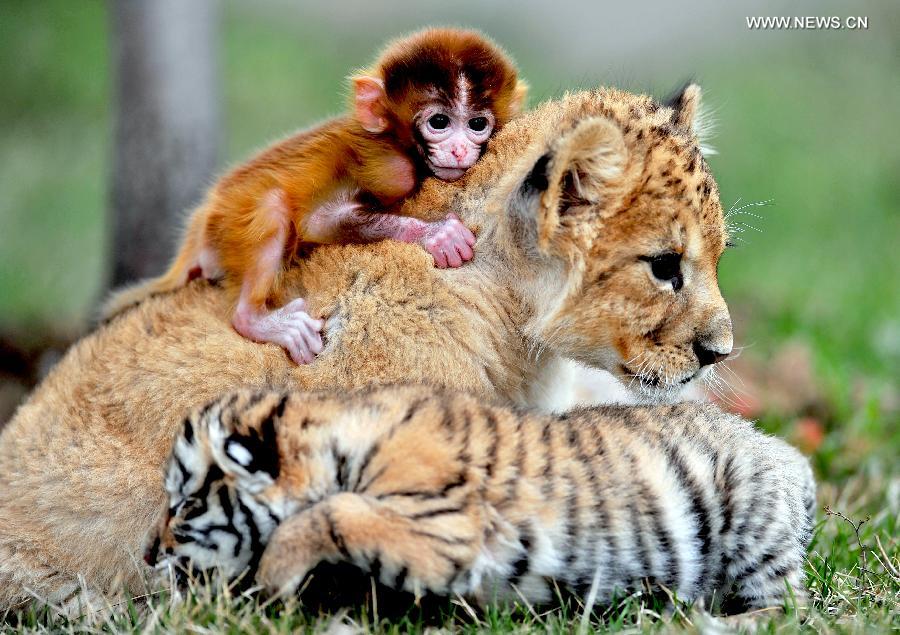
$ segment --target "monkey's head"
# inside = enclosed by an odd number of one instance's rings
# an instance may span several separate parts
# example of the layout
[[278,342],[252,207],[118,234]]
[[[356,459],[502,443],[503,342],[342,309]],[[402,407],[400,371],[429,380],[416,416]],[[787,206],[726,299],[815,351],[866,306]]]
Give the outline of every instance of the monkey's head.
[[478,160],[489,138],[522,109],[528,87],[518,79],[516,69],[504,51],[477,32],[457,29],[427,29],[390,43],[371,69],[353,77],[354,110],[357,120],[367,132],[392,134],[402,147],[421,160],[428,172],[443,180],[457,180]]

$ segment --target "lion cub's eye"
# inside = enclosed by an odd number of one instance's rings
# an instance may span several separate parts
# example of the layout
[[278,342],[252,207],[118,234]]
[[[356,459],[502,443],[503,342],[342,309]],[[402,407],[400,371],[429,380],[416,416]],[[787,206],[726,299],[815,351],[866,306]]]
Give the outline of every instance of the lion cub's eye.
[[655,256],[645,256],[640,259],[650,264],[653,275],[658,279],[662,281],[671,282],[673,288],[676,292],[683,287],[683,277],[680,269],[681,255],[673,252],[669,252]]

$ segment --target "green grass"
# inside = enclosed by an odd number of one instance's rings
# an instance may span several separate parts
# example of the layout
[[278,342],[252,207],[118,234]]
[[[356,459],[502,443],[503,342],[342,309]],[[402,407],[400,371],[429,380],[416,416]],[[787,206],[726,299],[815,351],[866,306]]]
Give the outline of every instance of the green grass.
[[[900,134],[895,121],[900,108],[900,85],[895,81],[900,12],[894,6],[881,9],[870,32],[792,38],[790,47],[724,52],[701,63],[697,74],[718,117],[717,155],[711,159],[726,208],[748,202],[772,201],[734,218],[754,226],[739,235],[747,240],[722,259],[722,290],[735,312],[740,344],[763,365],[786,342],[800,342],[811,351],[817,384],[823,396],[813,413],[788,409],[765,412],[759,424],[768,431],[794,439],[797,416],[813,414],[826,432],[812,459],[820,484],[820,502],[857,521],[870,517],[859,530],[869,569],[862,571],[861,548],[853,529],[842,519],[822,514],[807,568],[814,602],[809,612],[756,616],[757,625],[768,631],[862,632],[900,630],[900,588],[868,550],[877,550],[876,535],[897,567],[900,503],[900,417],[898,413],[900,362],[900,252],[895,245],[900,232]],[[103,286],[107,250],[106,193],[111,138],[107,18],[104,3],[56,1],[0,3],[0,310],[0,332],[14,331],[33,341],[49,331],[72,332],[85,322]],[[237,160],[285,132],[342,110],[344,76],[373,53],[366,38],[336,37],[314,15],[284,19],[227,4],[223,26],[222,70],[227,130],[224,163]],[[389,621],[370,604],[354,607],[338,618],[319,616],[295,603],[260,606],[260,599],[196,588],[181,604],[160,595],[75,623],[53,621],[47,613],[10,616],[4,628],[29,630],[220,631],[320,629],[339,618],[382,633],[416,630],[423,622],[415,615]],[[571,632],[581,621],[580,607],[534,615],[526,606],[472,614],[461,605],[449,603],[438,621],[463,630]],[[640,631],[697,630],[711,619],[694,606],[667,613],[641,597],[632,597],[591,617],[591,629]],[[499,31],[521,62],[535,95],[549,96],[567,84],[547,70],[554,68],[551,52],[535,52],[512,22]],[[659,86],[673,86],[680,78],[648,77]]]
[[[807,610],[789,602],[778,610],[760,611],[750,615],[725,617],[711,615],[698,606],[667,606],[658,599],[635,594],[585,615],[584,606],[573,600],[549,611],[523,604],[479,610],[460,598],[423,607],[385,606],[385,598],[370,594],[354,606],[329,612],[308,609],[298,601],[270,602],[253,592],[241,592],[220,584],[193,583],[186,592],[175,597],[165,592],[139,598],[73,621],[55,619],[47,609],[10,617],[4,630],[27,632],[212,632],[216,633],[326,631],[340,624],[367,632],[384,633],[419,632],[434,626],[462,632],[536,632],[571,633],[583,626],[586,632],[691,632],[716,626],[765,632],[891,632],[900,628],[900,579],[892,578],[875,557],[883,559],[874,537],[878,535],[895,569],[900,563],[900,547],[893,541],[898,534],[897,501],[887,502],[886,483],[873,481],[878,476],[868,475],[852,478],[840,488],[825,485],[821,496],[856,522],[867,518],[858,531],[848,521],[831,515],[821,517],[806,566],[812,604]],[[866,551],[866,568],[860,555],[860,542]]]

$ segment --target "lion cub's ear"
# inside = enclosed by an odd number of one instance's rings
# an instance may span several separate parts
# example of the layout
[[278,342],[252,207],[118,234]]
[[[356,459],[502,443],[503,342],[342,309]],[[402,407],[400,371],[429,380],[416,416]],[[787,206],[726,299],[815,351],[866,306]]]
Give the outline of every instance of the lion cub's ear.
[[702,90],[698,84],[689,83],[665,101],[665,105],[672,109],[672,123],[696,136],[699,142],[701,151],[704,156],[718,154],[710,143],[716,128],[715,118],[702,105]]
[[622,133],[617,125],[605,118],[593,117],[582,121],[571,131],[552,143],[549,151],[537,160],[523,185],[523,192],[530,192],[539,196],[536,213],[538,248],[546,250],[567,211],[575,207],[602,205],[605,193],[611,189],[623,172],[627,157],[627,152]]

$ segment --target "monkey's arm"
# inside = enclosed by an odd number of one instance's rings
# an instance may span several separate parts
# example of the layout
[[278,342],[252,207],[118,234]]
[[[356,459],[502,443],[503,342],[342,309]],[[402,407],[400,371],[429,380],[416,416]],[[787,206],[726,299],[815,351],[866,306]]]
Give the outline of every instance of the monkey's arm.
[[387,213],[366,211],[351,192],[342,192],[332,200],[321,205],[305,218],[302,229],[303,237],[306,241],[321,244],[348,243],[366,243],[389,239],[418,244],[432,255],[438,268],[458,267],[473,257],[474,234],[462,224],[456,215],[450,214],[442,221],[428,222],[410,217]]

